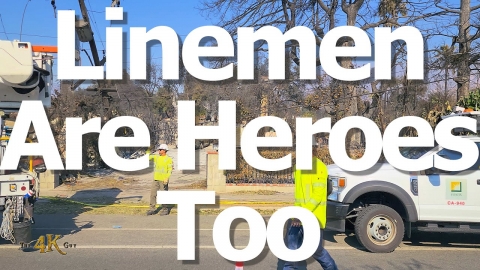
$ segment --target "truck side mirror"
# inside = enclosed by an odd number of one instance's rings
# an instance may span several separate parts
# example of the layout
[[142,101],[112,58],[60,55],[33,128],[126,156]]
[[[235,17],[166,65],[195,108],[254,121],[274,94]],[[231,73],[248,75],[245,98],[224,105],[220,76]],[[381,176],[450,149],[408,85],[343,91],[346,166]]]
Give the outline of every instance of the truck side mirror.
[[333,184],[331,180],[329,178],[327,181],[327,196],[331,195],[331,194],[333,190]]
[[434,171],[434,169],[430,168],[431,169],[426,169],[424,172],[425,175],[431,175],[435,174]]
[[42,165],[39,165],[34,168],[34,171],[37,173],[42,173],[46,171],[46,167],[43,163]]
[[430,168],[425,170],[425,175],[432,175],[445,174],[450,172],[446,171],[436,168]]
[[42,173],[46,171],[46,167],[43,158],[35,158],[32,163],[33,167],[33,170],[37,173]]

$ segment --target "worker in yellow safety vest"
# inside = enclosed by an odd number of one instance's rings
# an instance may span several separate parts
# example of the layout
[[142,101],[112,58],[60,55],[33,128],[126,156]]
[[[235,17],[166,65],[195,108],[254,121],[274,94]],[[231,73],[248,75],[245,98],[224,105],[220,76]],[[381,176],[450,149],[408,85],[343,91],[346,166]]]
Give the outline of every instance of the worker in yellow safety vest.
[[[155,149],[158,150],[159,155],[152,155],[147,149],[147,154],[149,154],[149,160],[154,160],[154,177],[151,188],[150,203],[150,208],[146,215],[152,215],[155,213],[157,201],[157,191],[162,190],[168,191],[168,185],[169,181],[173,168],[173,159],[166,154],[169,149],[166,144],[162,144]],[[164,204],[159,215],[169,215],[169,209]]]
[[[323,269],[334,270],[338,269],[334,260],[324,247],[323,238],[323,233],[325,228],[326,222],[327,186],[328,171],[326,166],[321,160],[316,157],[317,145],[316,141],[313,137],[312,160],[312,170],[296,170],[294,165],[295,197],[295,205],[307,209],[313,213],[318,220],[321,233],[320,241],[317,249],[312,257],[321,265]],[[288,248],[294,250],[300,247],[303,240],[303,227],[300,220],[294,218],[288,222],[287,233],[285,241]],[[306,267],[306,262],[285,262],[283,269],[296,269],[302,263]]]

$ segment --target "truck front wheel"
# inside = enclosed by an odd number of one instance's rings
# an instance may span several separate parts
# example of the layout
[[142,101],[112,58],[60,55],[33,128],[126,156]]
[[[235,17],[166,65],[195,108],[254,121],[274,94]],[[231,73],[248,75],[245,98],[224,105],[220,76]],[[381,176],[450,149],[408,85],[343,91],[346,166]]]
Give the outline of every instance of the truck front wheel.
[[384,205],[374,205],[366,208],[359,212],[358,216],[355,223],[355,232],[357,240],[369,251],[375,253],[388,253],[394,251],[399,246],[403,239],[404,233],[404,224],[400,215],[393,209]]

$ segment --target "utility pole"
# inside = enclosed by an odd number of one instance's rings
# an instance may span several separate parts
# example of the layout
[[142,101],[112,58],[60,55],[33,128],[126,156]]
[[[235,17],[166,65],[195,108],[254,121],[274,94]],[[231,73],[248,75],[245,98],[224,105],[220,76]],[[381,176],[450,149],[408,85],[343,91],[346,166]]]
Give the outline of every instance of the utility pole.
[[[83,21],[77,21],[76,24],[77,33],[82,33],[84,38],[80,41],[86,42],[88,41],[90,46],[95,66],[103,66],[106,61],[105,53],[102,60],[99,59],[99,56],[95,41],[94,34],[92,30],[91,25],[89,18],[88,13],[84,0],[79,0],[79,4],[83,19]],[[110,116],[110,104],[112,97],[108,93],[112,92],[116,92],[116,88],[106,88],[106,80],[97,80],[98,88],[93,89],[89,89],[89,91],[98,91],[102,98],[103,107],[102,114],[102,121],[103,123],[109,120]],[[120,0],[113,0],[110,7],[118,7],[120,4]],[[78,82],[74,86],[79,86]]]
[[101,63],[100,61],[97,48],[96,45],[95,40],[92,29],[91,28],[91,24],[89,20],[87,8],[86,8],[84,0],[79,0],[79,3],[84,22],[88,25],[87,26],[92,34],[92,38],[88,41],[92,52],[92,54],[94,61],[95,66],[100,66],[104,64],[105,62],[105,56]]
[[[97,47],[95,42],[94,33],[92,29],[86,6],[84,0],[79,0],[79,4],[83,20],[80,19],[76,19],[75,26],[78,39],[76,42],[76,46],[78,50],[79,42],[87,42],[89,43],[93,59],[93,66],[103,66],[106,61],[105,52],[102,60],[100,60]],[[106,88],[106,80],[97,80],[98,88],[90,89],[90,91],[98,91],[102,97],[104,110],[103,111],[102,120],[107,121],[110,117],[105,115],[110,111],[110,102],[113,98],[107,93],[112,92],[117,92],[116,88]],[[86,80],[79,80],[73,84],[70,89],[73,91],[82,84]],[[120,0],[112,0],[111,7],[120,7]],[[51,4],[54,10],[54,14],[56,9],[55,0],[51,0]],[[76,63],[79,64],[79,59],[76,59]]]
[[[96,46],[93,30],[92,30],[87,8],[84,0],[79,0],[79,4],[83,19],[84,20],[76,20],[76,24],[77,36],[81,42],[89,42],[90,47],[92,54],[95,66],[102,66],[106,63],[106,58],[104,54],[102,61],[100,60],[97,47]],[[73,91],[84,82],[84,80],[80,80],[73,84],[72,91]],[[111,7],[120,7],[120,0],[112,0]],[[51,0],[51,4],[54,10],[55,18],[56,16],[56,7],[55,0]],[[105,82],[106,81],[102,80],[103,84],[103,87],[105,87]],[[76,46],[78,46],[78,40],[76,40]],[[76,63],[80,62],[77,58]],[[100,87],[100,81],[96,81],[99,83]]]
[[111,7],[119,7],[120,5],[120,0],[112,0]]
[[[106,63],[105,53],[102,60],[99,59],[99,56],[95,41],[94,34],[92,30],[91,25],[89,18],[88,13],[84,0],[79,0],[79,4],[83,19],[83,20],[76,18],[75,26],[77,35],[76,46],[78,50],[79,40],[81,42],[88,42],[91,50],[95,66],[102,66]],[[72,82],[71,90],[73,91],[86,81],[84,80],[79,80],[74,83]],[[51,0],[51,4],[54,10],[55,18],[56,16],[56,9],[55,0]],[[112,6],[119,6],[120,2],[119,0],[112,1]],[[103,86],[105,86],[105,80],[99,81],[101,80],[97,81],[100,87],[100,82],[103,82]],[[79,64],[79,59],[76,59],[76,64]],[[80,52],[78,51],[78,55]]]

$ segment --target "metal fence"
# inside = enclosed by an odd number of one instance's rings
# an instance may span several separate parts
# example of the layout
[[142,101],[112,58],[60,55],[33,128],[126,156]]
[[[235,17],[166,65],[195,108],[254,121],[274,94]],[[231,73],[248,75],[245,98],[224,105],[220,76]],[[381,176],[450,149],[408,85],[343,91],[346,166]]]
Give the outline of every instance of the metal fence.
[[237,184],[235,185],[244,184],[271,184],[275,185],[294,184],[292,173],[292,169],[288,169],[283,171],[272,172],[264,171],[259,171],[253,168],[249,168],[251,169],[245,174],[239,174],[234,172],[228,171],[226,174],[226,184]]
[[[264,171],[256,169],[248,164],[241,155],[240,150],[237,150],[237,170],[230,170],[226,171],[226,185],[243,185],[247,184],[254,185],[294,185],[293,172],[292,168],[280,171]],[[265,150],[259,151],[264,158],[278,158],[286,155],[292,151],[278,150]]]

